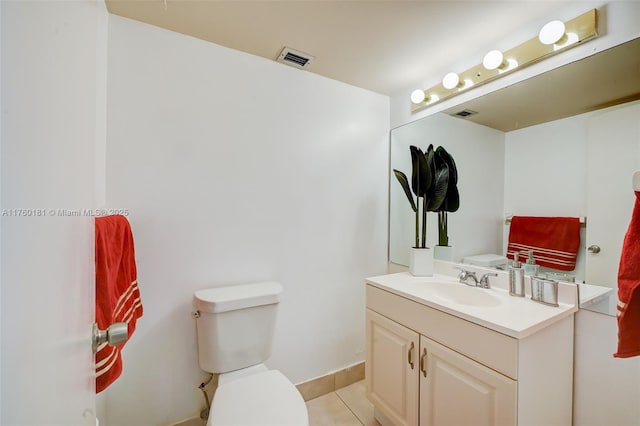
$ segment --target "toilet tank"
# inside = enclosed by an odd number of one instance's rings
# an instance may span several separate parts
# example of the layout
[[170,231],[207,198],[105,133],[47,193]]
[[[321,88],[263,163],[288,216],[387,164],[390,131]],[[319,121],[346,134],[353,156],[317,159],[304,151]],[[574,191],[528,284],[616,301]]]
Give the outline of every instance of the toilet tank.
[[199,365],[202,370],[212,373],[224,373],[262,363],[270,357],[279,297],[283,286],[276,282],[261,282],[249,284],[220,287],[196,291],[193,300],[193,304],[198,313],[196,319]]

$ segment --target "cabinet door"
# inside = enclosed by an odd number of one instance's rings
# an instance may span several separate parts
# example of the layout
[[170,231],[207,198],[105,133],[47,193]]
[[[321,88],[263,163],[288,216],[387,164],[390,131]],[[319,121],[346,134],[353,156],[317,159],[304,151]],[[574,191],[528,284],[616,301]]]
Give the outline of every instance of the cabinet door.
[[516,425],[517,419],[517,382],[499,373],[421,335],[419,364],[420,372],[420,426],[499,426]]
[[366,374],[367,396],[377,409],[396,426],[406,425],[411,426],[417,425],[418,419],[418,361],[419,335],[413,331],[367,308],[366,313],[367,345]]

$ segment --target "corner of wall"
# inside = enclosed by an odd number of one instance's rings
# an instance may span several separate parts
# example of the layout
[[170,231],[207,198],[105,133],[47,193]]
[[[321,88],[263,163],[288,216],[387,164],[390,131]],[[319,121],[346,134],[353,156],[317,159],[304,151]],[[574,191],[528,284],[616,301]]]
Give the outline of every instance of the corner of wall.
[[97,12],[96,45],[96,139],[95,162],[95,207],[106,207],[106,160],[107,138],[106,132],[107,124],[107,81],[108,59],[108,23],[109,15],[104,1],[96,1]]
[[[2,104],[3,99],[2,94],[3,79],[2,76],[3,72],[2,35],[2,30],[4,26],[2,23],[2,13],[4,5],[4,2],[0,2],[0,112],[3,111]],[[2,285],[2,248],[5,244],[2,244],[2,232],[3,222],[0,217],[0,324],[6,323],[1,320],[2,316],[2,288],[4,288]],[[3,149],[2,118],[5,114],[0,113],[0,182],[2,182],[2,153]],[[2,330],[0,325],[0,396],[2,395],[3,384],[2,379]],[[3,208],[2,195],[2,185],[0,185],[0,212]],[[0,424],[2,424],[2,398],[0,397]]]

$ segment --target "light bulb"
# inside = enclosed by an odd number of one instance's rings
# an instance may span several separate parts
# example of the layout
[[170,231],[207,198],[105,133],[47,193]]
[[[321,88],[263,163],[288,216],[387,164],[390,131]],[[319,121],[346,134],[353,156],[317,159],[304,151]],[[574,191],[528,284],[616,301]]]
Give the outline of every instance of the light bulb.
[[485,55],[483,61],[483,66],[488,70],[493,70],[504,66],[504,57],[502,53],[498,50],[492,50]]
[[442,82],[443,86],[447,89],[452,89],[458,86],[460,79],[457,73],[451,72],[444,76]]
[[424,91],[420,89],[415,89],[411,94],[411,99],[412,103],[417,104],[422,103],[425,99],[425,95]]
[[543,26],[539,33],[539,41],[546,45],[551,45],[556,43],[561,40],[565,33],[565,24],[561,21],[555,20],[550,22]]

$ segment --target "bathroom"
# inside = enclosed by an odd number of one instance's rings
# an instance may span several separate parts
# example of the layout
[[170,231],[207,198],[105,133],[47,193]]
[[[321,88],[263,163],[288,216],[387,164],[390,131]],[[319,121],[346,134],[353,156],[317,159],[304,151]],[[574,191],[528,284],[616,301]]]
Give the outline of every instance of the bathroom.
[[[410,86],[389,97],[149,25],[108,14],[102,5],[68,3],[65,10],[10,7],[2,3],[2,208],[80,208],[94,205],[128,209],[135,237],[139,277],[145,313],[124,353],[125,372],[99,400],[104,414],[101,425],[170,425],[197,415],[204,406],[198,386],[207,376],[197,368],[197,352],[190,297],[196,289],[270,279],[284,283],[271,367],[280,369],[296,384],[364,361],[364,278],[388,272],[389,131],[434,112],[409,113]],[[22,333],[39,335],[42,323],[33,312],[51,312],[51,306],[79,306],[45,284],[52,273],[61,276],[69,272],[56,267],[54,255],[62,246],[73,252],[72,259],[85,259],[83,270],[72,274],[90,282],[91,242],[74,232],[72,219],[55,220],[56,233],[47,228],[48,221],[2,217],[2,394],[1,419],[29,418],[22,424],[47,424],[28,409],[35,400],[44,404],[43,412],[56,413],[61,401],[51,397],[51,386],[37,386],[55,380],[54,372],[43,369],[37,350],[11,327],[21,323]],[[583,57],[592,49],[604,49],[639,36],[637,3],[612,1],[607,6],[607,32],[591,42],[474,90],[479,95]],[[578,360],[584,371],[602,371],[600,390],[587,381],[576,386],[577,412],[589,418],[590,411],[620,400],[613,385],[621,377],[640,383],[640,364],[635,360],[615,361],[603,358]],[[583,312],[591,323],[588,330],[576,328],[577,353],[613,352],[603,342],[614,342],[613,318]],[[497,232],[490,237],[470,235],[467,242],[477,252],[496,251],[502,242]],[[567,17],[607,3],[590,2],[566,6]],[[505,206],[500,202],[489,214],[495,219],[504,215]],[[17,48],[10,41],[22,38],[40,41]],[[71,139],[59,123],[79,126]],[[49,324],[42,339],[58,340]],[[11,106],[12,121],[5,121],[5,110]],[[14,126],[38,120],[39,126]],[[28,80],[16,77],[29,69]],[[42,268],[29,268],[35,258]],[[457,104],[454,98],[438,108]],[[38,176],[56,176],[43,182]],[[39,25],[25,25],[27,18]],[[473,204],[482,209],[481,198]]]

